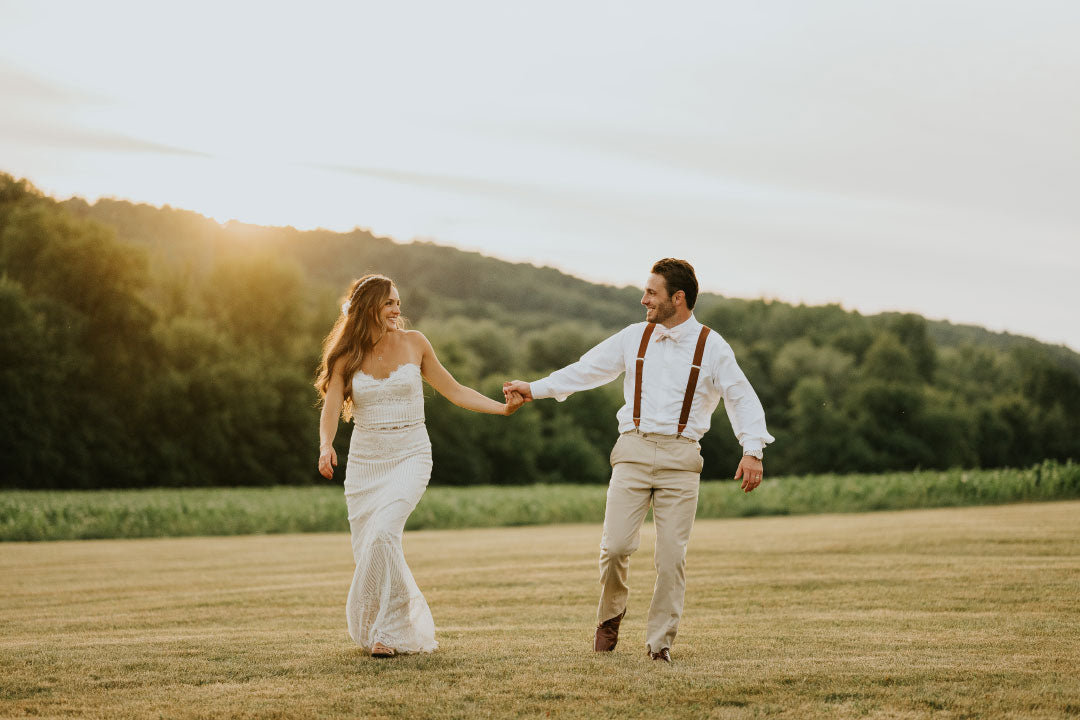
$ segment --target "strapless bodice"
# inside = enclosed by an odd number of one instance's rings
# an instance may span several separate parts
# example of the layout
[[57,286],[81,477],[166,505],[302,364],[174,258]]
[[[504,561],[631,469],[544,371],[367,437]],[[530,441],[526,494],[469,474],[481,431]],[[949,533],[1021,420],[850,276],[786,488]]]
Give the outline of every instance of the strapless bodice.
[[383,379],[375,378],[359,370],[352,379],[353,421],[358,428],[377,430],[412,426],[425,421],[422,378],[419,366],[414,363],[404,363]]

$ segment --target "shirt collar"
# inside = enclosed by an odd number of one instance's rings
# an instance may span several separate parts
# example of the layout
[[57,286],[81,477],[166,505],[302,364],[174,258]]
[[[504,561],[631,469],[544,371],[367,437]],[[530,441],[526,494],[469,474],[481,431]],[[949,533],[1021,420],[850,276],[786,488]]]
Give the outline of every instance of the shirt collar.
[[655,332],[657,340],[664,339],[669,337],[677,343],[689,336],[700,332],[701,324],[696,319],[692,312],[690,317],[681,323],[669,329],[660,324],[657,325]]

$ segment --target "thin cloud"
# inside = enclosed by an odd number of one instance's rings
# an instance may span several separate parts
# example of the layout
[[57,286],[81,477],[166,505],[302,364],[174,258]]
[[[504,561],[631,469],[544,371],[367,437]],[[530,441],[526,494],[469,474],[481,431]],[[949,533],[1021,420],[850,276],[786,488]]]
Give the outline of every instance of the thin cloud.
[[427,173],[380,168],[326,164],[304,164],[306,167],[389,182],[416,188],[424,188],[473,197],[486,197],[522,206],[564,210],[569,209],[588,214],[598,214],[603,211],[604,199],[609,194],[597,189],[569,183],[569,177],[557,184],[513,180],[491,179],[435,173]]
[[77,89],[52,81],[13,65],[0,62],[0,93],[9,107],[16,102],[53,105],[69,105],[73,103],[86,104],[107,104],[112,102],[109,98]]
[[0,94],[4,99],[9,111],[6,117],[0,118],[0,129],[7,144],[29,145],[100,152],[145,153],[179,156],[208,157],[205,153],[146,140],[128,135],[82,127],[53,120],[60,112],[67,114],[79,106],[111,104],[113,100],[101,95],[71,88],[9,64],[0,63]]
[[211,157],[205,153],[154,142],[122,134],[55,124],[42,124],[0,123],[0,131],[6,135],[9,142],[14,141],[20,145],[32,144],[49,148],[57,148],[101,152],[140,153],[194,157]]
[[432,188],[470,194],[501,195],[524,193],[533,193],[550,189],[538,185],[516,182],[499,181],[433,173],[425,173],[378,168],[324,164],[306,164],[307,167],[387,181],[406,185]]

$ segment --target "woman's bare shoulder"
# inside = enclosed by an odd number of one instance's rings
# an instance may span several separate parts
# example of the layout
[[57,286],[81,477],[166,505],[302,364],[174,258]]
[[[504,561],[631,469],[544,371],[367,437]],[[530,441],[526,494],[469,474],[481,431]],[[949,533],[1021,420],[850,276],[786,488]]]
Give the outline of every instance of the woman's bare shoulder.
[[402,330],[403,338],[410,348],[414,349],[419,352],[422,352],[431,345],[423,333],[417,330],[410,330]]

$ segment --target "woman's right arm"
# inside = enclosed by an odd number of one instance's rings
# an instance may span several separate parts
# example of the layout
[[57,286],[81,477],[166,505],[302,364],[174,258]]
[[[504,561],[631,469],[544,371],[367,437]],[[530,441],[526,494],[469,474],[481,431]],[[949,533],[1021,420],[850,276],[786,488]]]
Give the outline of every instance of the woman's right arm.
[[332,370],[329,384],[326,392],[320,417],[320,453],[318,463],[318,470],[325,478],[332,479],[334,472],[333,468],[337,466],[337,457],[333,446],[344,401],[344,379],[343,375],[344,359],[339,359]]

